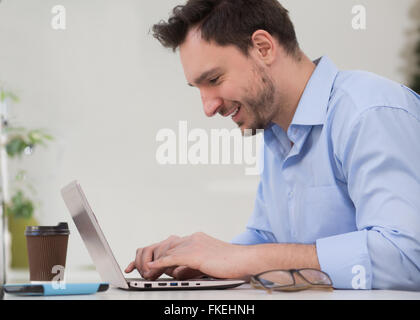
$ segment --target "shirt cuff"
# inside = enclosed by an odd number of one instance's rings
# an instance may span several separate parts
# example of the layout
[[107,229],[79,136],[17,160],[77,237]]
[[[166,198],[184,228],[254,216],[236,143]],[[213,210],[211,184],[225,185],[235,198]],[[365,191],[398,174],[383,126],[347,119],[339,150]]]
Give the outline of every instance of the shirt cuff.
[[319,263],[322,271],[326,272],[330,277],[333,283],[333,287],[339,289],[372,289],[372,270],[371,261],[368,253],[367,240],[367,230],[352,232],[319,239],[316,242],[316,246]]

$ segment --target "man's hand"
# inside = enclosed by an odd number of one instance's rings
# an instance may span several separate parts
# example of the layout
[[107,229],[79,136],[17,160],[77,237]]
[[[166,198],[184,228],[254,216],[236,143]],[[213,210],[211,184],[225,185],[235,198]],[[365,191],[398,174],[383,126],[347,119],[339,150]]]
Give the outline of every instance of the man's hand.
[[177,266],[165,268],[158,268],[151,269],[148,265],[148,263],[162,257],[169,249],[173,248],[174,244],[181,238],[177,236],[170,236],[169,238],[163,241],[144,248],[137,248],[135,260],[130,263],[125,270],[126,273],[130,273],[136,268],[143,278],[150,280],[154,280],[160,277],[164,273],[170,276],[181,280],[184,279],[198,278],[204,275],[200,272],[184,266]]
[[179,279],[195,278],[199,276],[206,275],[216,278],[241,278],[248,275],[244,272],[247,263],[246,246],[233,245],[216,239],[200,232],[189,236],[184,237],[172,236],[162,242],[143,248],[137,249],[135,260],[128,265],[124,272],[129,273],[136,269],[145,279],[154,280],[164,273]]

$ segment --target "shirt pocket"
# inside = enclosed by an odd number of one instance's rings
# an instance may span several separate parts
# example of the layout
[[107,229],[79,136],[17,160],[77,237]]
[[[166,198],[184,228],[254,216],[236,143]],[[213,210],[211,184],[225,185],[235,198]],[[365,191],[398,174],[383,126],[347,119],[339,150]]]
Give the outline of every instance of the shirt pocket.
[[298,241],[304,243],[313,243],[318,239],[339,234],[356,231],[355,212],[354,205],[349,197],[339,189],[338,185],[331,185],[329,186],[306,187],[302,191],[295,220],[296,236]]

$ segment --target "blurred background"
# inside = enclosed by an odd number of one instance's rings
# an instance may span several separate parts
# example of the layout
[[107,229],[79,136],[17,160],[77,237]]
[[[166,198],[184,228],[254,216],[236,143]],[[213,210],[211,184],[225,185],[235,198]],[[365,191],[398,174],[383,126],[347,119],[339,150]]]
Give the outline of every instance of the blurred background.
[[[69,222],[71,231],[66,265],[71,269],[92,268],[92,262],[61,198],[60,189],[71,180],[78,178],[122,269],[134,258],[136,249],[164,239],[173,234],[187,235],[196,231],[202,231],[227,242],[243,231],[253,208],[259,177],[244,175],[245,165],[158,165],[155,156],[160,142],[156,142],[156,133],[164,127],[178,132],[179,121],[188,121],[188,128],[219,129],[236,127],[232,121],[219,116],[209,119],[204,115],[198,90],[187,86],[178,54],[163,48],[148,32],[153,24],[167,17],[173,7],[184,2],[177,0],[143,1],[127,0],[1,0],[0,5],[0,85],[19,98],[8,101],[8,121],[10,125],[32,129],[41,128],[55,139],[23,156],[9,161],[9,178],[12,190],[15,176],[22,168],[26,173],[23,178],[34,190],[28,193],[35,203],[34,216],[41,225],[55,225],[63,220]],[[282,4],[289,10],[302,49],[312,60],[327,54],[340,69],[357,69],[370,71],[410,86],[417,69],[415,49],[417,44],[420,0],[299,0],[282,0]],[[54,30],[50,24],[55,15],[51,10],[56,5],[64,6],[66,15],[66,29]],[[363,5],[366,10],[366,29],[356,30],[352,27],[354,5]]]

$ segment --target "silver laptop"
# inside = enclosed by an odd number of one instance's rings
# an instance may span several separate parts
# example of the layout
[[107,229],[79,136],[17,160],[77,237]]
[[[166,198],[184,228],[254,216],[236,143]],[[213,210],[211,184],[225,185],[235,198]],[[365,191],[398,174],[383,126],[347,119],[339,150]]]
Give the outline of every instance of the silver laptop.
[[246,281],[234,279],[230,280],[210,279],[210,278],[181,281],[170,278],[160,278],[154,281],[140,279],[124,278],[123,274],[100,227],[98,222],[78,181],[74,181],[62,188],[61,193],[65,203],[82,238],[101,278],[112,285],[122,289],[131,290],[175,290],[208,289],[219,289],[232,288],[242,284]]

